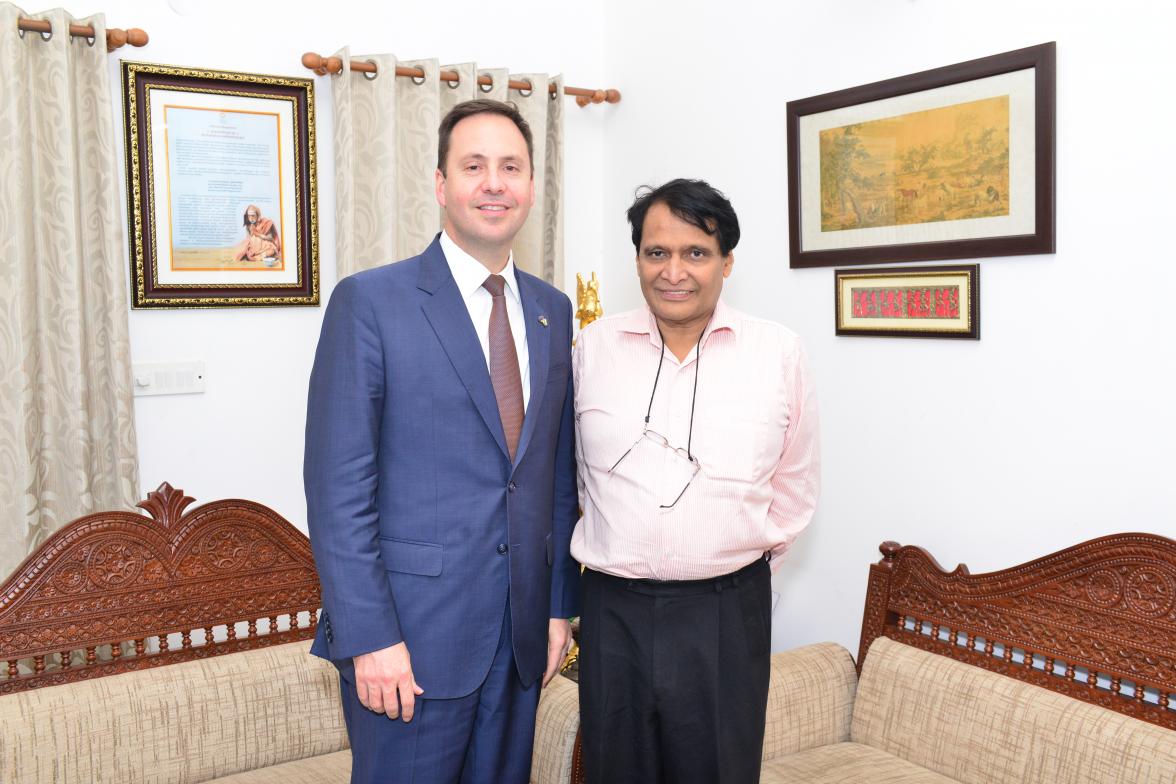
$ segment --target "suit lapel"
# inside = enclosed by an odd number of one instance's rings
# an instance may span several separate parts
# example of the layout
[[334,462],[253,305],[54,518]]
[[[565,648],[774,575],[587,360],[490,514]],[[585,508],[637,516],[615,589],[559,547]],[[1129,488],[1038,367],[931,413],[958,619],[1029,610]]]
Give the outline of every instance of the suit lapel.
[[451,363],[461,379],[474,404],[504,455],[509,455],[485,356],[476,331],[470,319],[468,310],[449,268],[437,238],[423,254],[418,287],[432,296],[422,304],[422,309]]
[[527,448],[533,434],[546,390],[550,356],[550,339],[551,329],[545,324],[551,316],[542,309],[534,283],[516,270],[516,278],[522,302],[529,358],[530,394],[518,449],[515,458],[515,466],[519,463]]

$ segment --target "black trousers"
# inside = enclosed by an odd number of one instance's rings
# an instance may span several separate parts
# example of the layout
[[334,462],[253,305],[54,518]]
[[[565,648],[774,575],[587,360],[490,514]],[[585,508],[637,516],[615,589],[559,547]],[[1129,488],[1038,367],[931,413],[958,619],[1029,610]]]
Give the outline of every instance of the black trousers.
[[581,647],[579,685],[584,767],[588,784],[742,784],[759,782],[769,678],[770,600],[770,570],[766,560],[758,560],[735,573],[711,580],[668,582],[622,579],[586,569],[582,585]]

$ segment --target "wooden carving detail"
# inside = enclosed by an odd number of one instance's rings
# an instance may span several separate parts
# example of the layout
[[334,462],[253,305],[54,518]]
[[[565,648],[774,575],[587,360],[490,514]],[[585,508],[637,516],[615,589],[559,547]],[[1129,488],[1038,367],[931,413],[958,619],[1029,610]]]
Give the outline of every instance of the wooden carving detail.
[[[1014,568],[973,576],[962,566],[948,574],[924,549],[883,544],[884,560],[871,568],[858,669],[872,640],[883,635],[906,644],[963,661],[1176,730],[1176,541],[1148,534],[1122,534],[1095,539]],[[889,580],[875,579],[885,565]],[[880,629],[876,619],[880,611],[886,619]]]
[[50,537],[0,589],[0,694],[313,637],[321,598],[308,538],[266,506],[243,500],[223,500],[185,511],[194,500],[165,483],[139,504],[151,517],[128,512],[104,512],[76,519]]

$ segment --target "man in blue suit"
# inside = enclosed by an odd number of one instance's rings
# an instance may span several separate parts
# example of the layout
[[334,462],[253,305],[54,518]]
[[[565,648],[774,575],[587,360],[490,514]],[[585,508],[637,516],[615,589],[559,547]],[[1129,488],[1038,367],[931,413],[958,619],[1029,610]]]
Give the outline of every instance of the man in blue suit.
[[579,571],[568,551],[577,515],[572,387],[570,373],[571,305],[564,293],[515,267],[510,246],[534,201],[531,131],[513,105],[484,100],[461,103],[441,122],[435,192],[444,212],[444,230],[421,255],[345,278],[335,288],[326,312],[310,383],[304,473],[310,535],[322,586],[323,610],[312,652],[333,661],[340,670],[343,707],[353,752],[352,782],[524,783],[528,780],[538,692],[556,673],[571,641],[567,618],[578,613]]

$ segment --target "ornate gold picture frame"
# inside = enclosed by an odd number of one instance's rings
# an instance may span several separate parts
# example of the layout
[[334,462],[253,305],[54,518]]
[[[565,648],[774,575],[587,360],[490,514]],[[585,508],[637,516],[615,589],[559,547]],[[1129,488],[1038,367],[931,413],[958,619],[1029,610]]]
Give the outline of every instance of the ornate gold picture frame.
[[132,307],[141,309],[319,305],[319,282],[316,169],[313,81],[309,79],[221,71],[122,61]]

